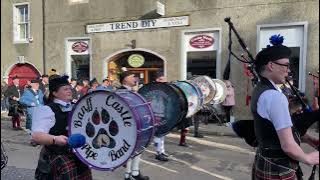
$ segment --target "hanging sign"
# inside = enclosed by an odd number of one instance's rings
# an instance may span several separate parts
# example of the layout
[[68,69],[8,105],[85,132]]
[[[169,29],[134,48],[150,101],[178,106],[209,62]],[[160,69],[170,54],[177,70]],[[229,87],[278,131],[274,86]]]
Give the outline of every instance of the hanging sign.
[[214,43],[214,38],[212,36],[204,35],[197,35],[190,39],[189,44],[194,48],[200,49],[207,48],[213,45]]
[[72,49],[74,52],[81,53],[85,52],[88,48],[89,47],[87,43],[83,41],[78,41],[76,42],[72,45]]
[[145,60],[143,56],[139,54],[133,54],[131,55],[130,55],[128,59],[128,63],[130,66],[135,68],[140,67],[144,64]]

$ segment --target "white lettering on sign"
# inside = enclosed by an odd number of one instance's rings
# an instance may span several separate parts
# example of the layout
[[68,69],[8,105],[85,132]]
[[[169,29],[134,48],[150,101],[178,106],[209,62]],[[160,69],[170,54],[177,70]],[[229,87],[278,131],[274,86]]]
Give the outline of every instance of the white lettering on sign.
[[95,24],[87,25],[86,28],[87,33],[109,32],[120,31],[125,31],[143,29],[161,28],[168,27],[172,27],[185,26],[189,25],[189,17],[187,16],[181,16],[179,17],[175,17],[163,18],[155,19],[141,20],[135,21],[117,22],[111,23]]

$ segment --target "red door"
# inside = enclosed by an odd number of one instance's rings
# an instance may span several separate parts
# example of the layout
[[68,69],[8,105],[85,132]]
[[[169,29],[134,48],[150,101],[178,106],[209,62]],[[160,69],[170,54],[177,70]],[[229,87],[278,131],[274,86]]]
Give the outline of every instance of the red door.
[[30,80],[31,80],[35,78],[40,77],[40,75],[38,71],[32,65],[28,64],[18,64],[14,65],[9,74],[8,82],[10,86],[11,84],[12,86],[12,77],[16,77],[15,76],[19,77],[20,81],[19,85],[20,87],[24,87],[29,79]]

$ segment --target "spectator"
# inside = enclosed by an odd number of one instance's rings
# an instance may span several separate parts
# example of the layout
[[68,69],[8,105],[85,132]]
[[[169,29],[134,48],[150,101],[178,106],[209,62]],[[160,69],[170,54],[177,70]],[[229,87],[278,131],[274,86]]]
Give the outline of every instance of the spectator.
[[82,90],[83,88],[83,83],[82,81],[78,81],[76,85],[73,92],[72,93],[73,98],[72,102],[75,103],[83,96]]
[[230,121],[231,113],[232,109],[235,104],[235,96],[234,89],[232,83],[228,80],[223,81],[225,82],[227,89],[227,94],[225,99],[223,103],[222,104],[224,110],[226,115],[226,126],[228,126],[230,125]]
[[[43,99],[43,95],[44,96],[42,92],[39,88],[40,79],[33,79],[35,80],[31,80],[31,88],[25,89],[19,101],[20,103],[26,107],[27,107],[26,125],[26,129],[30,131],[31,133],[32,119],[32,115],[34,108],[40,106],[44,105]],[[33,145],[34,145],[32,141],[31,143]]]
[[39,84],[39,88],[42,92],[44,96],[43,99],[43,100],[46,105],[47,100],[48,102],[49,90],[49,76],[45,74],[41,76],[41,82]]
[[21,117],[20,117],[23,112],[20,106],[19,105],[19,100],[23,91],[24,90],[20,89],[19,84],[20,81],[18,77],[16,76],[12,78],[13,84],[14,85],[9,86],[6,92],[5,91],[5,96],[9,98],[9,111],[8,116],[11,116],[12,118],[12,125],[13,129],[19,130],[23,129],[21,127],[20,121],[21,123]]
[[96,78],[93,78],[90,82],[90,90],[89,88],[88,93],[92,92],[92,91],[96,90],[96,89],[99,85],[99,84]]
[[113,89],[112,84],[111,86],[111,81],[107,78],[103,80],[101,85],[96,88],[96,90],[103,90],[112,91]]
[[83,81],[82,79],[83,84],[82,93],[83,95],[87,94],[90,87],[89,82],[89,80],[88,79],[84,79]]

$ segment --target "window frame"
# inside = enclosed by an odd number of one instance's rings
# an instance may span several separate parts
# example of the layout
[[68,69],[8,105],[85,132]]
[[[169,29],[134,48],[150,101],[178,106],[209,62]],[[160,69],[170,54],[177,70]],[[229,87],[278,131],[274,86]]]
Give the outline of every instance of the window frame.
[[[31,32],[31,22],[30,3],[28,2],[24,2],[22,3],[14,3],[13,6],[13,19],[12,17],[13,25],[13,43],[16,44],[20,44],[29,43],[30,36]],[[20,16],[20,14],[18,6],[25,6],[26,4],[27,8],[28,14],[27,12],[28,17],[27,21],[21,22],[23,21],[20,21],[18,22],[17,16]],[[20,34],[21,31],[17,28],[23,24],[27,27],[28,31],[25,39],[21,39]]]
[[261,29],[276,28],[282,28],[298,26],[303,27],[303,46],[300,47],[300,51],[299,58],[300,58],[299,65],[299,85],[298,89],[302,92],[305,92],[306,90],[306,82],[307,60],[308,48],[307,50],[308,42],[308,23],[307,21],[303,21],[301,22],[284,23],[272,24],[267,24],[257,25],[257,33],[256,52],[257,54],[260,50],[260,33]]

